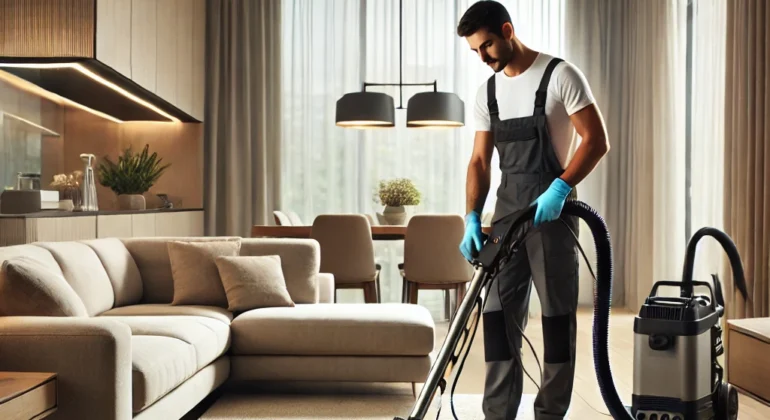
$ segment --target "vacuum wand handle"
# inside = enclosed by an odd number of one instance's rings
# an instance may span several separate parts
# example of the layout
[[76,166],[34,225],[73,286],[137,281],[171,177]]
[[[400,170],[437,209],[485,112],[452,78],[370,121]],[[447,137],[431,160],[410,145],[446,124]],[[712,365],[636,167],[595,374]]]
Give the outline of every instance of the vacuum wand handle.
[[470,319],[475,302],[479,297],[486,281],[487,275],[485,268],[479,264],[476,269],[469,285],[468,291],[455,315],[443,344],[423,386],[408,420],[424,420],[433,397],[449,366],[453,352],[458,345],[465,327]]

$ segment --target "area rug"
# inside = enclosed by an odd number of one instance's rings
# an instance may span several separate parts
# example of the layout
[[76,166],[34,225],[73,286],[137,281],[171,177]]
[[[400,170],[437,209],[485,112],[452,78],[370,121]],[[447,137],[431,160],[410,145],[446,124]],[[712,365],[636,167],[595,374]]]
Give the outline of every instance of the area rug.
[[[413,408],[414,398],[410,395],[386,395],[351,394],[329,395],[268,394],[225,394],[200,418],[204,420],[262,420],[266,419],[297,420],[342,420],[349,419],[372,420],[392,420],[397,416],[407,418]],[[455,411],[459,420],[484,420],[481,406],[482,396],[477,394],[455,394],[454,399]],[[535,419],[532,410],[535,396],[524,394],[517,419],[526,420]],[[442,407],[439,420],[454,420],[448,394],[442,397]],[[433,408],[428,411],[425,420],[436,419],[437,410]]]

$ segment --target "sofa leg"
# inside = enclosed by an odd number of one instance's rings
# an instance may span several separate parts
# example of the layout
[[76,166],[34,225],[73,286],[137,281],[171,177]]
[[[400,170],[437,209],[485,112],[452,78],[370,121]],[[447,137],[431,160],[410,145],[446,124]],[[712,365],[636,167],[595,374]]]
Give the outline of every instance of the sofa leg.
[[413,396],[416,400],[417,396],[416,387],[416,383],[414,382],[412,382],[412,388]]

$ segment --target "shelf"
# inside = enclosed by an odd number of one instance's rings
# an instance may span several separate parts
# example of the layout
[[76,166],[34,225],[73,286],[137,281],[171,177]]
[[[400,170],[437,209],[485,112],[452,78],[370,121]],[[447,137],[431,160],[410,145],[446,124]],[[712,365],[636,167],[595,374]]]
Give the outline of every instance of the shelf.
[[0,126],[7,125],[5,124],[12,125],[22,126],[24,131],[40,134],[40,135],[50,137],[60,137],[59,133],[25,119],[16,115],[6,112],[0,112]]

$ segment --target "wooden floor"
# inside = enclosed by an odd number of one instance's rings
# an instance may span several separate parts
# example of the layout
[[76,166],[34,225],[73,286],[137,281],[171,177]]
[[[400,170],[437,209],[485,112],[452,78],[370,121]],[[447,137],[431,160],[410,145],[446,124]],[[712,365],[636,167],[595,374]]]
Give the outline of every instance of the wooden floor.
[[[578,332],[576,372],[572,403],[569,418],[574,419],[587,419],[610,418],[600,393],[593,364],[592,335],[593,313],[591,309],[582,309],[578,317]],[[613,310],[610,322],[610,357],[614,380],[620,396],[626,405],[630,405],[630,399],[633,386],[633,313]],[[483,329],[480,324],[461,375],[457,383],[456,394],[482,394],[484,387],[484,366]],[[749,396],[740,394],[739,420],[761,420],[770,419],[770,407],[762,404]],[[535,350],[542,365],[543,343],[540,319],[534,318],[530,320],[525,332]],[[536,381],[540,381],[537,363],[528,344],[524,342],[524,364],[526,369]],[[437,322],[437,349],[442,345],[448,326],[448,322]],[[525,376],[524,392],[533,394],[537,393],[537,387]],[[447,384],[447,394],[451,388],[451,384]]]

